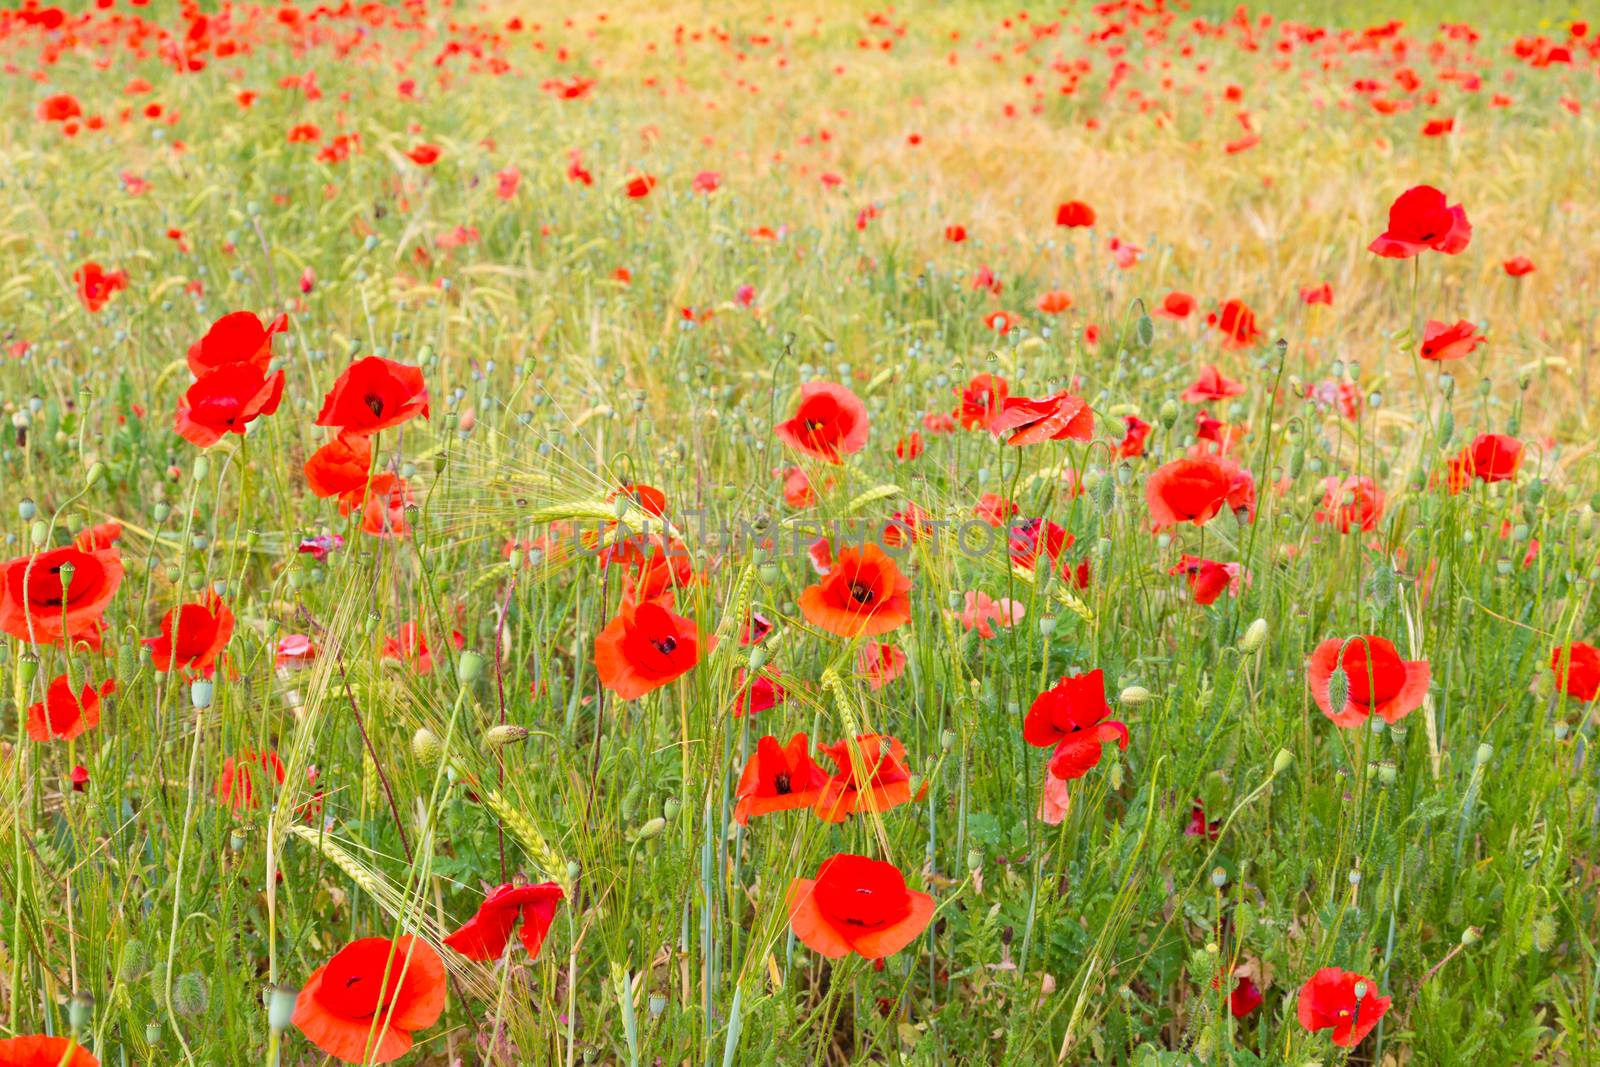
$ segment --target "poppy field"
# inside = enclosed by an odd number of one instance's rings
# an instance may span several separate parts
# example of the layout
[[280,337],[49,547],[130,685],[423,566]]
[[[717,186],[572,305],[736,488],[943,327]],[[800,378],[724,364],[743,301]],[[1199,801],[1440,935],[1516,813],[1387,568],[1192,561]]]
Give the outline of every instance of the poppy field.
[[28,1],[0,12],[0,1067],[629,1064],[1523,1065],[1600,1063],[1600,453],[1596,449],[1600,310],[1600,22],[1550,4],[1120,1],[1066,6],[440,2]]

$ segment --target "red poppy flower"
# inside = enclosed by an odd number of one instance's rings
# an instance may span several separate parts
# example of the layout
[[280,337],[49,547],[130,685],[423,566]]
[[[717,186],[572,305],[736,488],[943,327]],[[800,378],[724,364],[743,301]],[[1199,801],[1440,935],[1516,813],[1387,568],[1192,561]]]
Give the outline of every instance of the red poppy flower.
[[1072,298],[1066,291],[1052,290],[1042,294],[1037,298],[1036,306],[1039,311],[1046,314],[1062,314],[1073,306]]
[[657,182],[656,177],[649,175],[639,175],[629,179],[625,186],[626,195],[630,198],[639,199],[646,197],[651,193]]
[[775,427],[775,436],[790,447],[831,463],[840,464],[842,456],[860,451],[867,444],[870,428],[865,406],[855,394],[841,384],[828,382],[809,382],[802,385],[800,402],[793,417]]
[[1192,804],[1189,818],[1184,829],[1184,836],[1199,837],[1206,840],[1217,840],[1220,836],[1221,819],[1207,821],[1205,809],[1198,800]]
[[415,146],[407,153],[408,159],[420,166],[430,166],[437,162],[441,155],[441,149],[436,145],[424,143]]
[[1230,1012],[1236,1020],[1244,1018],[1259,1008],[1263,1000],[1262,993],[1251,978],[1247,976],[1239,978],[1234,989],[1230,995]]
[[1051,440],[1089,441],[1093,433],[1093,414],[1084,398],[1065,391],[1041,398],[1007,397],[989,423],[989,430],[997,439],[1005,437],[1007,445],[1020,446]]
[[73,740],[97,726],[100,719],[99,706],[100,698],[115,691],[115,680],[107,680],[97,690],[92,683],[85,682],[80,693],[74,694],[67,675],[60,675],[51,682],[44,701],[29,706],[26,721],[27,733],[34,741]]
[[1096,220],[1096,215],[1092,207],[1082,201],[1072,200],[1059,205],[1056,212],[1056,226],[1073,228],[1092,227]]
[[944,236],[946,240],[952,243],[960,243],[965,241],[967,237],[967,233],[964,227],[958,224],[946,226],[944,230]]
[[[254,810],[261,804],[263,795],[268,795],[285,781],[284,766],[275,752],[269,749],[258,750],[242,749],[235,755],[227,757],[214,784],[214,795],[219,804],[224,805],[234,812]],[[262,779],[258,787],[257,775]]]
[[[1298,1002],[1298,1019],[1307,1031],[1332,1030],[1332,1042],[1339,1047],[1352,1048],[1359,1044],[1377,1025],[1390,1006],[1391,997],[1376,995],[1377,983],[1354,972],[1346,972],[1335,966],[1318,970],[1300,990]],[[1357,994],[1357,986],[1361,987],[1361,996]]]
[[924,450],[924,443],[919,431],[912,431],[908,436],[900,438],[895,444],[895,454],[898,461],[909,462],[920,456]]
[[784,477],[783,493],[785,502],[790,508],[799,509],[810,507],[816,500],[808,475],[801,467],[796,466],[785,469],[780,468],[778,473]]
[[1039,557],[1042,553],[1053,563],[1057,562],[1063,550],[1074,543],[1076,537],[1057,524],[1042,518],[1032,518],[1008,527],[1008,551],[1011,562],[1016,567],[1030,571],[1035,569]]
[[97,262],[87,262],[74,272],[73,278],[77,285],[80,298],[89,312],[96,313],[108,302],[116,292],[127,289],[129,281],[127,274],[121,270],[105,271]]
[[747,824],[749,818],[775,812],[813,807],[829,780],[829,774],[809,756],[809,742],[806,733],[795,733],[785,745],[780,745],[775,737],[764,736],[758,740],[756,751],[747,758],[736,791],[737,802],[733,817],[741,825]]
[[1300,296],[1303,303],[1309,306],[1314,305],[1319,305],[1331,306],[1333,302],[1333,294],[1331,284],[1325,282],[1318,286],[1302,287],[1300,291]]
[[968,631],[976,631],[981,639],[992,639],[998,635],[998,628],[1009,628],[1022,620],[1025,614],[1024,604],[1005,598],[997,600],[980,591],[967,591],[965,595],[962,609],[957,615],[964,629]]
[[1000,528],[1012,517],[1019,513],[1019,505],[995,493],[984,493],[973,510],[974,515],[992,527]]
[[670,599],[624,605],[595,639],[594,662],[602,684],[624,700],[633,700],[672,681],[693,669],[698,660],[701,640],[694,623],[670,610]]
[[309,976],[297,999],[291,1022],[319,1049],[338,1060],[349,1063],[379,1064],[395,1060],[412,1048],[414,1032],[434,1025],[444,1010],[447,996],[445,966],[436,952],[422,940],[406,934],[391,941],[385,937],[354,940]]
[[792,932],[805,946],[833,960],[854,953],[868,959],[881,959],[905,948],[926,929],[936,908],[932,896],[907,889],[902,873],[891,864],[841,852],[821,863],[816,879],[795,878],[788,887],[787,902]]
[[1105,698],[1103,671],[1096,669],[1084,674],[1061,677],[1055,686],[1036,697],[1026,715],[1023,729],[1024,741],[1036,747],[1056,746],[1049,763],[1049,774],[1059,779],[1070,780],[1082,777],[1100,761],[1102,743],[1116,741],[1124,750],[1130,741],[1126,724],[1110,719],[1111,710]]
[[1503,268],[1510,277],[1522,277],[1534,271],[1536,268],[1533,262],[1525,256],[1517,256],[1503,262]]
[[1243,383],[1226,378],[1215,365],[1207,365],[1202,370],[1196,382],[1185,390],[1181,398],[1187,403],[1205,403],[1229,398],[1244,394],[1247,388]]
[[1467,248],[1471,235],[1471,227],[1461,205],[1449,206],[1443,193],[1427,185],[1420,185],[1407,190],[1394,201],[1389,210],[1387,230],[1369,245],[1369,250],[1385,258],[1411,258],[1430,248],[1448,254],[1456,254]]
[[1224,303],[1216,314],[1208,316],[1207,322],[1224,334],[1226,347],[1233,348],[1247,347],[1256,344],[1262,333],[1257,327],[1254,312],[1239,299],[1230,299]]
[[1449,484],[1451,493],[1458,492],[1471,477],[1489,483],[1514,480],[1523,458],[1524,447],[1521,441],[1507,435],[1491,434],[1480,434],[1460,454],[1449,461]]
[[865,678],[871,689],[878,690],[901,675],[907,666],[907,655],[898,647],[889,643],[866,643],[857,651],[856,672]]
[[[0,630],[21,641],[34,644],[58,644],[64,637],[71,642],[84,642],[94,649],[101,647],[102,615],[124,577],[120,553],[113,547],[91,551],[76,547],[65,547],[23,557],[0,564]],[[70,578],[64,585],[60,572],[70,566]]]
[[1236,595],[1241,581],[1242,568],[1236,563],[1222,563],[1183,553],[1180,559],[1168,572],[1170,576],[1186,575],[1195,603],[1204,606],[1214,603],[1224,591],[1230,591]]
[[[865,734],[856,736],[854,744],[847,740],[821,747],[821,751],[834,763],[837,769],[818,797],[814,809],[818,817],[830,822],[842,822],[849,815],[860,812],[883,812],[921,797],[926,791],[926,784],[915,798],[911,792],[911,779],[903,744],[895,737],[877,734]],[[854,751],[859,749],[859,764]]]
[[1150,424],[1134,415],[1128,415],[1123,417],[1126,428],[1124,436],[1117,446],[1118,455],[1130,458],[1144,455],[1145,442],[1152,428]]
[[0,1065],[7,1067],[100,1067],[100,1061],[70,1038],[44,1035],[27,1035],[0,1040]]
[[1167,294],[1163,300],[1161,305],[1152,312],[1153,316],[1175,320],[1185,319],[1196,310],[1197,302],[1193,296],[1179,291],[1172,291]]
[[339,505],[341,514],[347,515],[359,508],[362,510],[362,531],[372,535],[382,537],[405,537],[410,530],[404,513],[414,502],[407,481],[391,472],[382,472],[372,477],[364,492],[349,494],[342,498]]
[[1584,642],[1574,642],[1562,648],[1555,649],[1552,654],[1551,665],[1557,688],[1574,699],[1587,702],[1595,700],[1600,693],[1600,650]]
[[1146,500],[1151,516],[1153,528],[1158,531],[1178,523],[1189,522],[1199,527],[1216,516],[1225,505],[1248,515],[1253,521],[1255,504],[1254,481],[1249,472],[1225,457],[1206,455],[1180,458],[1157,469],[1146,482]]
[[264,326],[256,314],[249,311],[237,311],[225,315],[214,322],[203,338],[190,346],[187,355],[187,363],[192,374],[198,379],[229,364],[248,363],[266,372],[272,359],[272,337],[288,328],[287,314],[281,314],[268,326]]
[[122,533],[122,525],[113,521],[96,525],[80,532],[74,537],[74,546],[83,551],[90,552],[111,549],[120,538]]
[[692,561],[683,542],[674,539],[665,541],[659,534],[650,534],[649,540],[651,547],[648,557],[642,553],[630,564],[631,572],[624,582],[623,599],[636,603],[659,598],[671,590],[685,587],[699,580],[694,573]]
[[1375,528],[1383,510],[1385,496],[1370,477],[1350,475],[1342,480],[1331,476],[1324,479],[1324,497],[1322,505],[1315,513],[1315,522],[1337,524],[1340,533],[1348,533],[1353,526],[1362,531],[1370,531]]
[[[1382,637],[1368,634],[1345,639],[1331,638],[1318,645],[1311,655],[1308,667],[1308,682],[1314,700],[1321,711],[1340,727],[1348,728],[1360,725],[1372,714],[1379,714],[1387,723],[1397,722],[1421,705],[1427,693],[1430,680],[1430,668],[1427,661],[1403,661],[1392,643]],[[1342,708],[1332,708],[1330,694],[1331,680],[1335,670],[1342,669],[1346,686],[1346,701]]]
[[[408,622],[399,626],[396,637],[385,637],[381,655],[383,659],[410,663],[418,674],[426,675],[432,671],[434,661],[425,636],[414,622]],[[451,643],[459,651],[465,647],[465,638],[458,630],[452,633]]]
[[910,621],[910,580],[900,573],[895,563],[875,545],[868,544],[859,549],[845,547],[821,581],[802,590],[798,601],[802,614],[814,625],[830,633],[844,637],[878,636]]
[[168,611],[162,619],[160,637],[145,639],[143,643],[151,648],[155,669],[165,672],[188,669],[208,677],[213,673],[216,659],[230,639],[234,626],[234,616],[226,604],[212,593],[204,602],[187,604]]
[[425,419],[429,417],[428,394],[421,368],[370,355],[357,361],[346,369],[326,395],[315,425],[340,427],[343,433],[365,435],[398,425],[419,414]]
[[202,448],[214,445],[228,433],[244,434],[249,424],[258,416],[274,414],[280,404],[285,382],[284,372],[280,370],[268,375],[251,363],[232,363],[205,374],[188,389],[178,404],[174,428],[179,435]]
[[658,518],[664,518],[667,512],[667,501],[664,493],[655,487],[643,483],[622,485],[608,494],[605,500],[610,503],[624,496],[648,515]]
[[64,122],[82,116],[81,106],[74,96],[67,94],[56,94],[48,97],[41,101],[37,109],[38,118],[45,122]]
[[371,466],[372,446],[370,437],[341,434],[314,452],[304,465],[304,471],[312,493],[319,498],[339,497],[359,499],[366,487]]
[[733,713],[734,717],[752,716],[783,704],[787,697],[787,691],[779,679],[779,673],[770,667],[763,673],[758,673],[753,679],[749,679],[745,670],[741,667],[736,678],[739,693],[734,702]]
[[1452,326],[1430,319],[1425,326],[1424,338],[1419,353],[1422,359],[1434,361],[1450,361],[1464,358],[1487,339],[1470,322],[1463,320]]
[[472,918],[443,940],[444,944],[470,959],[481,961],[497,960],[503,955],[513,928],[520,917],[522,924],[520,938],[531,959],[537,959],[564,895],[563,891],[554,881],[528,885],[502,884],[489,892]]
[[986,428],[1009,394],[1008,382],[1002,377],[985,372],[974,376],[964,388],[956,387],[954,391],[960,400],[960,407],[954,412],[963,429]]

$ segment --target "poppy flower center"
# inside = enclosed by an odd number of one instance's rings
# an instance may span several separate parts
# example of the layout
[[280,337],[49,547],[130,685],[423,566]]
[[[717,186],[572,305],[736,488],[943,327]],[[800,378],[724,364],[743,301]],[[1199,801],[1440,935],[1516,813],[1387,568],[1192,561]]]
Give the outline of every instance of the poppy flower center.
[[376,393],[367,393],[363,398],[363,402],[372,413],[375,418],[382,418],[385,405],[384,399]]
[[871,604],[875,597],[875,591],[869,586],[859,580],[852,583],[850,587],[850,596],[855,602],[864,606]]
[[790,777],[788,773],[781,772],[774,776],[774,790],[779,795],[788,795],[793,791]]
[[649,643],[664,655],[671,655],[675,650],[677,646],[677,642],[675,638],[669,635],[659,638],[651,638]]

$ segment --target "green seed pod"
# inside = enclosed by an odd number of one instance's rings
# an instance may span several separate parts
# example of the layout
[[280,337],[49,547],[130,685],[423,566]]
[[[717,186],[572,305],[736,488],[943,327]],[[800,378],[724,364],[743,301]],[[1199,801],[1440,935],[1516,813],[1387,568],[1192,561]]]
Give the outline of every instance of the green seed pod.
[[637,840],[642,841],[651,839],[661,834],[667,826],[667,820],[661,817],[655,817],[640,826],[637,832]]
[[195,457],[192,467],[192,476],[194,481],[202,481],[209,476],[210,460],[208,454],[201,453]]
[[148,971],[151,965],[151,959],[149,949],[141,939],[134,937],[125,942],[118,972],[120,981],[130,984],[142,978]]
[[39,667],[39,660],[37,655],[30,650],[22,654],[19,659],[17,671],[21,685],[25,689],[31,685],[37,676]]
[[677,797],[673,796],[668,796],[663,803],[663,816],[669,823],[675,820],[681,809],[681,804]]
[[187,1017],[197,1017],[207,1013],[209,1006],[209,991],[206,981],[202,975],[194,972],[188,972],[178,976],[174,984],[172,994],[172,1007],[176,1014]]
[[35,520],[30,527],[30,539],[32,546],[36,549],[44,548],[49,536],[49,526],[44,520]]
[[481,654],[471,651],[463,651],[460,656],[457,663],[457,676],[460,683],[464,686],[472,684],[481,676],[485,661]]
[[69,1002],[68,1018],[71,1031],[76,1035],[81,1035],[91,1024],[93,1017],[95,1001],[92,995],[85,991],[77,991],[71,998]]
[[1158,412],[1158,417],[1164,428],[1170,429],[1176,422],[1181,412],[1179,405],[1174,399],[1169,398],[1160,405]]
[[981,870],[984,860],[984,856],[981,849],[974,847],[968,850],[966,861],[966,865],[969,872],[974,874]]

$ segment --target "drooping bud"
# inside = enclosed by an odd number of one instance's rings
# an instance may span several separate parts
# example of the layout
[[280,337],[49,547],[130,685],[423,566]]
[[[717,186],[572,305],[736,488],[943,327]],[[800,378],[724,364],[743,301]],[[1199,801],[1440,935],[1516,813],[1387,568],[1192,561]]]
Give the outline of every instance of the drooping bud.
[[196,972],[189,972],[181,975],[175,981],[172,993],[172,1008],[179,1016],[193,1017],[204,1015],[209,1007],[209,990],[204,977]]
[[1264,646],[1268,636],[1268,622],[1263,618],[1256,618],[1249,625],[1239,640],[1238,645],[1239,651],[1247,656],[1253,654]]
[[1279,749],[1274,759],[1272,775],[1276,777],[1287,771],[1292,765],[1294,761],[1293,753],[1286,749]]

